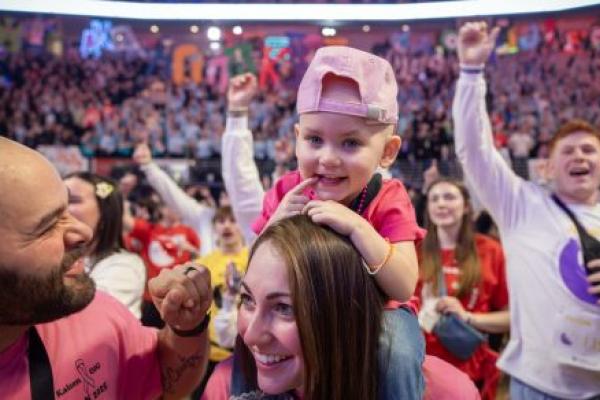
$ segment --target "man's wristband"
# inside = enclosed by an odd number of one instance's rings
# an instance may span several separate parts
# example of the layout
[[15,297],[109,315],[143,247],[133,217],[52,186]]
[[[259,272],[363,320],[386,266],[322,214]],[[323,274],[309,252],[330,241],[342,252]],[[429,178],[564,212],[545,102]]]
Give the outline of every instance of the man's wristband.
[[471,74],[478,74],[483,72],[484,68],[484,64],[476,65],[469,65],[461,64],[460,67],[460,71],[464,73]]
[[183,337],[189,337],[198,336],[204,332],[207,328],[209,324],[210,320],[210,313],[207,313],[202,321],[194,328],[190,330],[179,330],[171,326],[170,327],[173,332],[178,336]]
[[243,117],[248,115],[249,111],[248,112],[248,107],[229,107],[227,111],[229,116],[234,117]]

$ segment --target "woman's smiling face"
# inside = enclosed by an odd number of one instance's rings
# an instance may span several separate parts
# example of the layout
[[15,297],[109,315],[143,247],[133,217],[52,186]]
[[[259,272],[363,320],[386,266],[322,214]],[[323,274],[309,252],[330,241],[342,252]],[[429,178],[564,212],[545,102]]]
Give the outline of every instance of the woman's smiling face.
[[288,269],[283,259],[268,241],[261,244],[254,253],[243,281],[241,295],[241,305],[238,317],[238,330],[242,339],[253,355],[256,364],[258,385],[263,392],[270,394],[278,394],[294,389],[300,389],[303,383],[304,373],[304,359],[294,312],[288,277]]

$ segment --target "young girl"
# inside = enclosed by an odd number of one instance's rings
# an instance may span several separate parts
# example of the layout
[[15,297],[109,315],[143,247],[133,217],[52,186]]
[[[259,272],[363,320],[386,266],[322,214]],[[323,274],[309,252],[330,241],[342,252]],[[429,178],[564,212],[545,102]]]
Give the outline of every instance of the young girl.
[[[319,49],[305,74],[298,91],[297,102],[299,121],[295,128],[298,169],[281,177],[264,197],[263,208],[259,209],[263,194],[256,169],[252,167],[251,134],[246,128],[247,108],[256,86],[256,79],[249,74],[232,79],[228,95],[230,116],[223,141],[223,177],[238,219],[242,226],[258,215],[252,226],[254,233],[259,234],[268,224],[294,214],[305,213],[315,222],[329,226],[341,234],[348,236],[363,258],[365,267],[390,300],[408,301],[413,294],[418,276],[418,269],[414,241],[423,238],[423,231],[418,227],[410,200],[402,183],[396,180],[382,180],[376,169],[388,167],[395,161],[402,140],[394,134],[398,114],[397,87],[392,69],[386,60],[352,48],[330,46]],[[414,306],[409,303],[406,307],[385,314],[380,369],[396,379],[382,379],[384,383],[394,383],[394,387],[383,387],[380,396],[387,399],[409,399],[422,397],[421,365],[423,358],[423,344],[416,319],[409,309]]]

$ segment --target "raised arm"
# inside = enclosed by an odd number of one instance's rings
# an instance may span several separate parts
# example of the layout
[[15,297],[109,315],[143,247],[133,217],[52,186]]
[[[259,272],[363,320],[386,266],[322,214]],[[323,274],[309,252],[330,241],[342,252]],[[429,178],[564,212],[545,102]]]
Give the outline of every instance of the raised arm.
[[212,295],[209,271],[203,267],[187,264],[170,269],[163,269],[159,276],[149,281],[149,291],[156,307],[165,323],[165,327],[159,332],[158,341],[158,355],[161,368],[163,391],[163,399],[179,399],[189,395],[200,382],[205,373],[209,355],[208,326],[207,312],[212,301]]
[[231,78],[228,93],[228,114],[225,131],[222,140],[222,174],[227,192],[231,200],[232,208],[238,224],[241,228],[247,244],[251,244],[256,236],[251,228],[252,223],[261,214],[264,192],[257,167],[254,161],[252,134],[248,128],[248,107],[257,90],[256,76],[248,73]]
[[454,133],[456,154],[463,168],[465,177],[478,196],[500,226],[508,226],[518,218],[519,207],[525,182],[514,173],[494,146],[491,125],[486,109],[485,98],[486,88],[483,72],[485,63],[493,49],[499,31],[496,27],[489,33],[485,22],[463,24],[459,32],[458,51],[461,68],[460,78],[457,83],[453,105]]
[[418,266],[415,248],[413,241],[388,241],[364,218],[342,204],[332,201],[311,200],[302,210],[316,223],[327,225],[339,233],[350,238],[352,242],[363,258],[366,266],[373,274],[378,285],[389,298],[400,301],[408,301],[414,293],[418,278]]
[[160,196],[165,203],[179,215],[183,222],[199,230],[202,239],[201,252],[203,254],[212,251],[212,218],[214,214],[214,209],[198,202],[190,196],[164,171],[152,160],[151,151],[146,143],[140,143],[136,148],[133,156],[134,160],[145,174],[148,181],[153,188]]
[[146,143],[142,143],[137,145],[133,156],[134,160],[145,174],[148,181],[152,187],[161,197],[166,204],[172,209],[188,224],[192,221],[196,221],[204,214],[208,215],[208,222],[210,225],[213,211],[208,207],[199,203],[191,197],[164,171],[152,160],[151,151]]

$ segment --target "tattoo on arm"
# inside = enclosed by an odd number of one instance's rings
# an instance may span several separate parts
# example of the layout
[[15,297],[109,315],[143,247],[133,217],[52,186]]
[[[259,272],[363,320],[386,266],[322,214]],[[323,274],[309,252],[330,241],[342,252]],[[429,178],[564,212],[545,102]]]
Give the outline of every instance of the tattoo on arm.
[[175,388],[177,384],[182,377],[188,370],[201,367],[204,356],[204,352],[203,350],[188,356],[179,356],[179,362],[175,365],[168,365],[162,368],[161,374],[164,392],[171,393],[175,392]]

